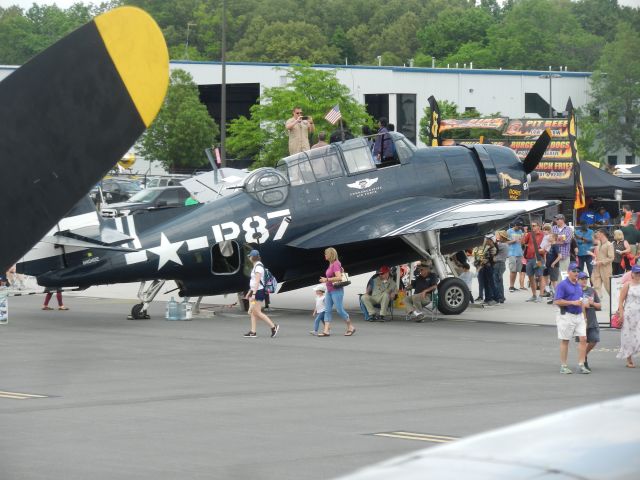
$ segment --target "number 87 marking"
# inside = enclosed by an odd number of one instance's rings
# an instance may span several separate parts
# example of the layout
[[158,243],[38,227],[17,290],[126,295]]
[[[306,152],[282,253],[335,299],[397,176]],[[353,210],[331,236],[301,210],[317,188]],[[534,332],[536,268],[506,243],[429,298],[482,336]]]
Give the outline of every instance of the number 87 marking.
[[[248,243],[256,242],[260,244],[266,242],[269,237],[269,231],[266,227],[267,222],[260,216],[252,216],[245,219],[242,225],[242,229],[245,233],[245,241]],[[273,239],[275,242],[283,237],[290,221],[290,211],[287,209],[274,212],[267,213],[267,218],[269,219],[282,217],[282,220]],[[258,224],[255,227],[251,224]]]

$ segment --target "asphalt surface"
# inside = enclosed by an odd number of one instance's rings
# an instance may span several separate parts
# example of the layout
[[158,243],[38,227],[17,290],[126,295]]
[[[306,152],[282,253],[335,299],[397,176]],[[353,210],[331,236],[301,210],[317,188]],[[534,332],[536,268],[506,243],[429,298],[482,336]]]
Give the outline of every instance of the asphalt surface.
[[[190,322],[164,321],[164,301],[153,302],[150,321],[125,320],[132,303],[119,287],[103,288],[104,298],[64,295],[69,311],[41,311],[41,295],[10,297],[10,324],[0,326],[0,391],[0,477],[4,479],[248,479],[328,479],[396,455],[438,444],[429,435],[459,438],[562,409],[639,392],[640,369],[630,370],[615,358],[620,332],[602,329],[602,342],[590,356],[592,375],[560,375],[553,306],[525,303],[527,292],[508,293],[505,307],[471,308],[460,317],[441,317],[432,322],[416,323],[399,319],[384,323],[367,323],[353,310],[357,333],[344,338],[344,325],[335,320],[331,338],[311,337],[313,295],[310,289],[274,296],[273,320],[282,326],[277,339],[269,338],[267,326],[259,325],[257,339],[242,338],[249,325],[246,315],[231,305],[235,299],[209,299],[210,306]],[[570,365],[576,364],[576,348],[570,345]]]

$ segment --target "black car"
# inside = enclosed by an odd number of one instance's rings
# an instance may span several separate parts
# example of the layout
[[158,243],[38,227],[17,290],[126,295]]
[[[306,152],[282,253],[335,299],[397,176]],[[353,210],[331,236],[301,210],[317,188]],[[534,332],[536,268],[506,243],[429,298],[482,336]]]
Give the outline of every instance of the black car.
[[150,210],[165,208],[179,207],[184,206],[186,200],[191,195],[183,186],[173,186],[171,187],[162,187],[150,188],[140,191],[124,202],[116,203],[105,205],[102,209],[102,217],[117,217],[140,213]]

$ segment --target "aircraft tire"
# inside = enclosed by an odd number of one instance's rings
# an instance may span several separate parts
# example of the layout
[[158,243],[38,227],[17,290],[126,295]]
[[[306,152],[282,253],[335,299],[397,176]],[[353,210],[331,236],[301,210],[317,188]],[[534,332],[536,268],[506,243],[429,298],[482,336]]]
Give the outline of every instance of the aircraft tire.
[[468,306],[470,299],[470,294],[465,282],[457,278],[446,278],[439,283],[438,288],[438,294],[439,298],[438,303],[438,310],[445,315],[456,315],[465,311]]

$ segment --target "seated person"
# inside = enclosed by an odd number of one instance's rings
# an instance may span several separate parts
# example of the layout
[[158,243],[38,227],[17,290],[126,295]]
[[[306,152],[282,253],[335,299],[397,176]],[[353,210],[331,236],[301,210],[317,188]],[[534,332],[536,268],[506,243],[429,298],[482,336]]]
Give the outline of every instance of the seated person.
[[611,217],[609,213],[606,209],[605,206],[600,206],[595,216],[595,223],[599,225],[609,225],[610,223]]
[[[390,278],[390,268],[384,265],[379,268],[378,274],[373,280],[367,288],[367,292],[362,297],[362,301],[370,317],[370,321],[383,320],[388,313],[390,302],[396,297],[396,285]],[[380,304],[380,315],[376,315],[374,305]]]
[[437,287],[439,280],[437,275],[431,271],[430,267],[427,264],[421,263],[418,268],[419,273],[413,281],[412,286],[414,294],[405,296],[405,306],[408,316],[413,317],[413,320],[420,321],[423,315],[421,311],[424,306],[428,305],[431,301],[431,294]]

